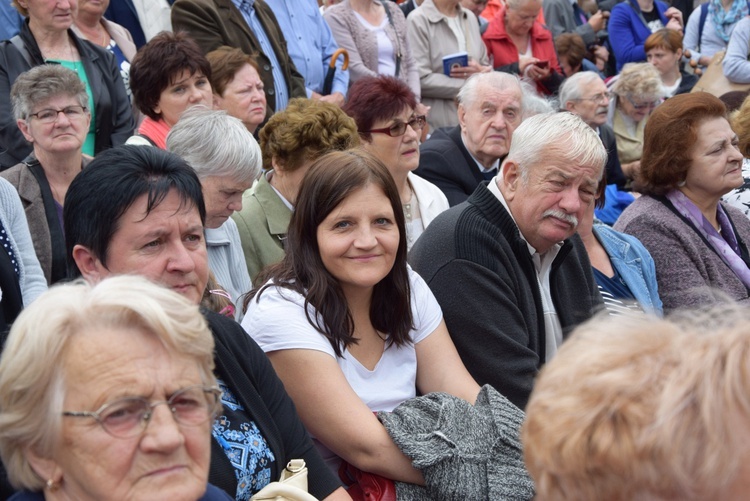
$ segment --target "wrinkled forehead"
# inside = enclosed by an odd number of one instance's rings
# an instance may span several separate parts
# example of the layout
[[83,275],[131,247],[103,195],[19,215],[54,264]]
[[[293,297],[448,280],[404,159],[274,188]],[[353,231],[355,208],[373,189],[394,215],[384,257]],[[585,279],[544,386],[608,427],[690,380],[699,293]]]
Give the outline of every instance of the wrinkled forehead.
[[500,109],[513,109],[520,110],[522,101],[522,93],[519,86],[512,86],[504,88],[495,87],[489,84],[481,84],[477,86],[475,97],[473,97],[473,108],[480,110],[489,106]]

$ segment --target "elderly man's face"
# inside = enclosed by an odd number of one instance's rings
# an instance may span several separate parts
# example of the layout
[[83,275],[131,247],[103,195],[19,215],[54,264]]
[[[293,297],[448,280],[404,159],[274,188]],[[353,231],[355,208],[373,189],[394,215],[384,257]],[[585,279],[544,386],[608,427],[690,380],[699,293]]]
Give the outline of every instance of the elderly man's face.
[[601,167],[589,166],[550,155],[544,155],[538,164],[527,166],[528,171],[525,180],[521,173],[518,164],[508,159],[504,165],[502,173],[504,186],[503,193],[518,227],[525,239],[540,253],[544,253],[555,244],[568,238],[575,233],[579,222],[584,216],[588,207],[594,202],[602,171]]
[[598,127],[606,123],[609,103],[610,101],[607,87],[601,79],[597,79],[582,86],[581,99],[565,102],[567,110],[581,117],[581,119],[593,128]]
[[85,278],[91,281],[97,281],[111,275],[136,274],[168,287],[198,304],[201,299],[208,280],[208,263],[202,223],[198,209],[194,205],[184,206],[176,190],[171,190],[159,205],[146,214],[147,195],[140,196],[119,219],[116,231],[110,240],[106,266],[96,257],[92,255],[90,264],[79,262],[79,249],[74,248],[74,257]]
[[461,127],[464,144],[469,152],[484,166],[488,168],[497,160],[508,153],[512,134],[521,121],[521,103],[522,97],[520,88],[502,89],[496,89],[489,85],[479,84],[476,94],[467,106],[460,105],[458,109],[458,116]]

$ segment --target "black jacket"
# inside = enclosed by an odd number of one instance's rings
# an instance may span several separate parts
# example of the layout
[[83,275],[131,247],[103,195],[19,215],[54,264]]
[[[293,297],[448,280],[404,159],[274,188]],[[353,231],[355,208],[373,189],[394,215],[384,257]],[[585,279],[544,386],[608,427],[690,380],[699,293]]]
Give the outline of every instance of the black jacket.
[[[96,134],[95,153],[124,143],[133,134],[134,126],[130,103],[114,56],[106,50],[86,41],[80,39],[69,29],[67,34],[75,44],[86,72],[95,105],[95,128]],[[35,39],[29,28],[27,20],[23,25],[19,35],[25,46],[31,66],[26,58],[11,41],[0,42],[0,170],[4,170],[21,162],[32,152],[32,147],[25,139],[18,128],[13,115],[10,99],[10,90],[17,77],[22,73],[45,62]]]
[[[318,499],[325,498],[341,485],[337,478],[323,461],[298,416],[295,407],[265,354],[237,322],[221,315],[203,310],[215,339],[215,373],[228,387],[255,423],[267,442],[276,460],[271,466],[271,480],[275,482],[290,459],[304,459],[308,469],[308,488],[310,493]],[[212,438],[212,451],[209,482],[221,488],[234,497],[238,488],[234,469],[221,446],[216,440]]]
[[485,179],[476,162],[466,148],[462,139],[460,126],[440,128],[435,130],[429,139],[421,145],[419,165],[414,173],[436,185],[446,196],[450,205],[454,206],[466,200]]
[[[426,281],[440,304],[448,330],[468,371],[480,385],[490,384],[517,406],[524,409],[532,389],[534,379],[545,360],[546,334],[541,296],[533,260],[516,224],[501,203],[483,182],[466,202],[440,214],[428,227],[410,251],[409,263]],[[564,242],[552,265],[550,276],[551,296],[565,336],[576,326],[591,317],[602,303],[585,248],[579,236],[575,234]]]

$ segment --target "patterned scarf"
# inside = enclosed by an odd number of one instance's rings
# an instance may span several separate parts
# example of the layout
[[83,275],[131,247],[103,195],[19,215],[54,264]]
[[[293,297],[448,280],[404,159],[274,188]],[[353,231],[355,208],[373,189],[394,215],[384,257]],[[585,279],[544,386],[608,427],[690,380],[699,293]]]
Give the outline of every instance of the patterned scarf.
[[714,25],[717,35],[727,43],[729,42],[730,36],[735,24],[748,15],[748,6],[746,0],[734,0],[729,11],[725,12],[720,0],[709,0],[708,12]]

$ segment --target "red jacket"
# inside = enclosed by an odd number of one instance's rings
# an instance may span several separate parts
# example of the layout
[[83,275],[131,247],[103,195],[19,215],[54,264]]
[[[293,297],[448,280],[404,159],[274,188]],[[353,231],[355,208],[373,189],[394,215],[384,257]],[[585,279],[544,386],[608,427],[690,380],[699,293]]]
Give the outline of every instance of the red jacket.
[[[490,23],[482,38],[487,48],[488,54],[493,62],[493,69],[519,74],[518,61],[519,61],[518,50],[510,37],[507,33],[504,21],[505,7],[503,6],[497,13],[495,17]],[[540,93],[547,94],[552,94],[556,92],[563,78],[555,48],[551,31],[536,20],[531,29],[531,54],[539,60],[550,62],[550,66],[553,71],[547,79],[537,82],[537,88]]]

